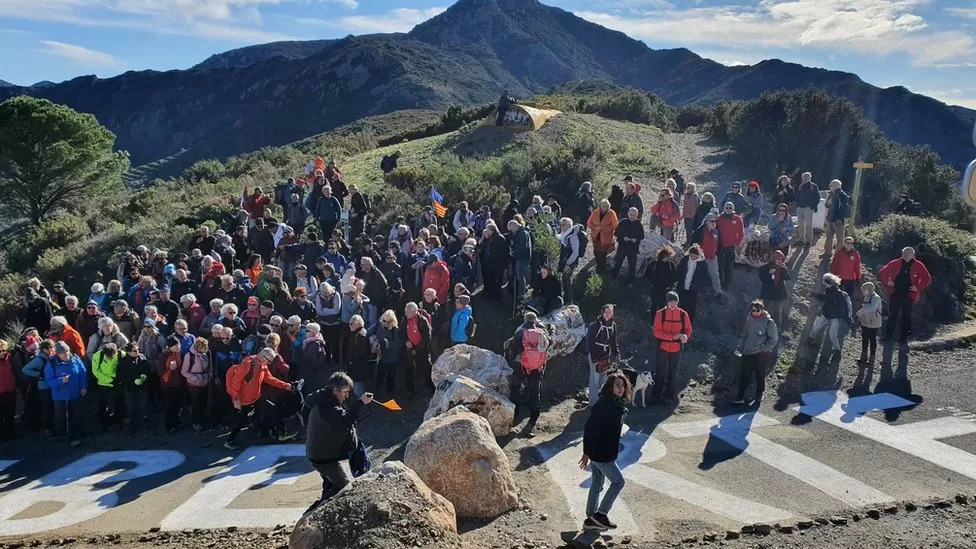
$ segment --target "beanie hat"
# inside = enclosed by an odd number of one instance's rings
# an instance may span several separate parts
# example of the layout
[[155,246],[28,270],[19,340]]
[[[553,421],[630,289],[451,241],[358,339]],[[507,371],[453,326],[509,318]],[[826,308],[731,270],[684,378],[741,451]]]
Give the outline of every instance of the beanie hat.
[[57,341],[54,346],[56,354],[60,354],[70,352],[70,348],[66,342],[62,341]]
[[672,291],[667,293],[666,298],[666,303],[669,303],[673,301],[675,302],[679,302],[679,297],[677,293]]

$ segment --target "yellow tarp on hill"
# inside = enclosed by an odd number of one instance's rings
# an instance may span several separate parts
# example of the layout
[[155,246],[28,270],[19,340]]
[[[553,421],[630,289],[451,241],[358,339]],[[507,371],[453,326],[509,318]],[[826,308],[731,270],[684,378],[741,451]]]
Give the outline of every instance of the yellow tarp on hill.
[[515,105],[508,108],[505,115],[503,125],[506,127],[512,127],[525,129],[535,131],[543,127],[549,119],[562,113],[561,111],[552,109],[541,109],[524,105]]

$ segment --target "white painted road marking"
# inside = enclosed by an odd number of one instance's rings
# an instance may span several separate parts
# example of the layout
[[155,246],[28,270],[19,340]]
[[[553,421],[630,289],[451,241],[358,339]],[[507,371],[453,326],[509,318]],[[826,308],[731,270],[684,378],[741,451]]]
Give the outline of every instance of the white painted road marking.
[[300,517],[306,508],[256,508],[244,509],[228,507],[237,497],[256,486],[274,486],[292,485],[308,471],[275,473],[275,467],[286,457],[296,457],[305,458],[305,446],[300,444],[261,446],[248,448],[185,502],[163,519],[160,527],[165,530],[180,530],[188,528],[224,528],[230,526],[257,528],[272,528],[277,525],[295,523]]
[[[581,525],[584,519],[588,493],[590,472],[579,469],[578,462],[582,454],[582,439],[576,439],[568,444],[557,448],[551,448],[547,446],[541,446],[536,449],[546,461],[548,474],[553,483],[558,486],[568,504],[568,509],[577,524]],[[613,508],[612,516],[621,534],[639,532],[629,507],[622,498],[618,498]],[[625,448],[629,446],[640,446],[644,441],[638,441],[635,433],[629,433],[620,440]],[[604,488],[609,486],[605,481]]]
[[894,498],[805,455],[760,436],[751,430],[753,427],[778,425],[778,420],[751,412],[703,421],[661,425],[663,430],[676,437],[712,436],[764,463],[813,487],[836,499],[854,507],[890,501]]
[[[879,394],[849,399],[845,392],[808,392],[802,396],[804,405],[797,410],[817,419],[888,446],[972,479],[976,479],[976,456],[965,451],[939,441],[928,435],[935,434],[931,423],[916,432],[908,425],[893,426],[863,415],[870,411],[904,407],[915,404],[890,394]],[[952,432],[959,432],[957,427]]]
[[[175,451],[157,451],[132,451],[102,452],[89,455],[67,465],[0,498],[0,535],[22,535],[71,526],[100,516],[118,503],[117,491],[124,482],[160,473],[177,467],[185,461],[184,455]],[[64,505],[55,512],[35,518],[13,518],[34,505],[42,502],[59,502]],[[108,470],[109,466],[117,463],[134,463],[135,467],[124,470]]]

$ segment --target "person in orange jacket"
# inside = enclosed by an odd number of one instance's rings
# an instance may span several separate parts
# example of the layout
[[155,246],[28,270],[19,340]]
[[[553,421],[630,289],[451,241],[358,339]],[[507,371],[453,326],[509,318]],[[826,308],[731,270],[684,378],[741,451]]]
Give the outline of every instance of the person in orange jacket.
[[256,404],[260,398],[262,386],[266,384],[281,389],[292,390],[292,385],[273,376],[270,372],[268,366],[276,357],[276,353],[270,348],[264,348],[258,354],[247,357],[239,364],[232,366],[226,374],[226,389],[236,411],[235,422],[224,445],[225,449],[234,450],[240,448],[236,444],[236,438],[254,412]]
[[593,245],[597,273],[604,273],[607,269],[607,256],[615,249],[615,232],[618,225],[618,218],[616,213],[611,209],[609,200],[603,199],[600,203],[598,209],[594,210],[587,221],[587,225]]
[[861,277],[861,255],[854,247],[854,238],[849,236],[844,239],[844,245],[834,253],[831,264],[830,272],[841,279],[841,289],[853,298],[857,295],[857,291]]
[[50,335],[52,340],[59,341],[64,341],[69,347],[72,353],[82,357],[86,356],[86,348],[83,340],[79,332],[70,325],[64,316],[53,316],[50,322]]
[[[653,334],[660,342],[656,362],[655,382],[652,392],[652,401],[666,405],[674,402],[677,392],[676,377],[683,347],[688,341],[692,333],[692,326],[690,318],[686,311],[679,307],[679,295],[675,292],[669,292],[666,297],[666,306],[655,313],[653,327]],[[665,400],[660,400],[663,394]]]
[[436,293],[438,303],[443,306],[449,294],[451,285],[450,272],[446,262],[440,260],[436,254],[430,253],[426,258],[425,262],[427,266],[424,271],[422,290],[434,289]]
[[900,342],[905,343],[911,335],[912,305],[927,288],[931,285],[932,277],[923,263],[917,259],[914,248],[907,247],[902,250],[902,256],[886,264],[879,272],[879,278],[883,286],[887,289],[889,296],[889,316],[885,330],[885,340],[891,340],[897,318],[901,314],[902,320]]
[[731,284],[735,257],[735,249],[742,241],[744,237],[744,224],[741,216],[736,213],[735,206],[732,202],[725,202],[723,211],[716,221],[719,235],[719,243],[718,258],[720,279],[723,289],[728,290]]

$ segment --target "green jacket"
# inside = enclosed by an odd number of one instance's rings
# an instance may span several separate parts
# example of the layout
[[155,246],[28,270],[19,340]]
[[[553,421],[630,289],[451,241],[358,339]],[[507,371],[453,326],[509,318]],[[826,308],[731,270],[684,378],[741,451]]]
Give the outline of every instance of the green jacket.
[[111,359],[102,352],[104,351],[99,351],[92,356],[92,372],[97,382],[98,386],[112,388],[116,378],[120,354],[118,351]]

